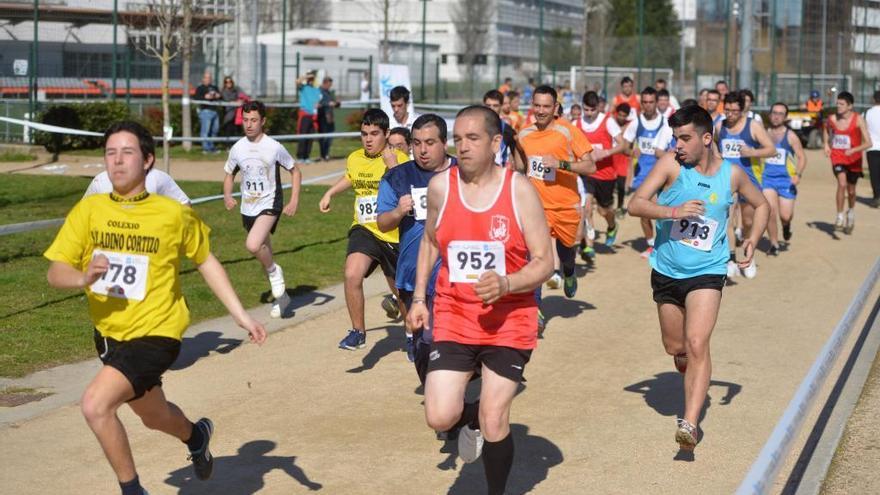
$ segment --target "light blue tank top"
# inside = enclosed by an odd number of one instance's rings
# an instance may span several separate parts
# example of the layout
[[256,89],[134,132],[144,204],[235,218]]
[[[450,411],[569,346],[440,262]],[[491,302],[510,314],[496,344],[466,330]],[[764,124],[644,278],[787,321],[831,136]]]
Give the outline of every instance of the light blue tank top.
[[662,206],[679,206],[690,200],[703,200],[706,214],[701,218],[657,220],[657,233],[653,252],[650,257],[651,266],[663,275],[677,279],[691,278],[702,275],[724,275],[729,257],[729,247],[727,235],[727,227],[729,207],[734,203],[731,185],[732,163],[724,159],[718,172],[712,176],[701,175],[694,166],[681,165],[678,178],[670,187],[659,194],[657,203]]

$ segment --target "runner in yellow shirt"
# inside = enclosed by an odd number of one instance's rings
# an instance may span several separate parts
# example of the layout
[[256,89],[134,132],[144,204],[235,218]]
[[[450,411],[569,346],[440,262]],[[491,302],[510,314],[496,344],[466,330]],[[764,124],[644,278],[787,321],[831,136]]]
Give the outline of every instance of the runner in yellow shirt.
[[[398,229],[382,232],[376,224],[379,182],[387,170],[410,160],[408,154],[388,147],[389,117],[381,109],[370,109],[365,112],[361,125],[361,139],[363,147],[348,155],[346,174],[324,194],[318,206],[323,213],[329,212],[332,196],[351,188],[355,189],[355,196],[353,221],[348,234],[348,243],[344,282],[346,302],[352,325],[346,336],[339,344],[340,348],[350,350],[363,348],[366,344],[366,330],[364,312],[363,280],[371,274],[377,267],[381,267],[392,293],[396,295],[395,278],[398,255]],[[405,313],[398,300],[399,315]]]
[[86,389],[81,402],[82,413],[98,440],[118,479],[123,495],[145,494],[139,482],[126,432],[117,415],[118,407],[127,402],[147,427],[175,436],[187,444],[197,478],[206,479],[212,474],[213,460],[208,447],[213,430],[213,423],[205,417],[193,424],[176,405],[167,401],[161,387],[161,376],[174,362],[180,350],[181,338],[189,323],[189,313],[180,288],[179,271],[181,258],[185,256],[195,262],[206,282],[241,327],[248,331],[253,342],[262,343],[266,337],[265,329],[245,312],[222,266],[209,250],[209,229],[190,208],[168,198],[145,192],[145,178],[155,159],[155,145],[149,131],[135,122],[119,122],[106,130],[104,159],[114,192],[88,196],[74,206],[52,244],[43,255],[51,261],[47,276],[51,287],[85,290],[95,331],[96,349],[104,365]]

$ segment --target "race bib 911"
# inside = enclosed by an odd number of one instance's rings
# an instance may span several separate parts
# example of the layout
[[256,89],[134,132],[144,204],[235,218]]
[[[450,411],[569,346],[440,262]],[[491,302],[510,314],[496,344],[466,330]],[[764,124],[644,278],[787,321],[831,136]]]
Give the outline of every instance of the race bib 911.
[[499,241],[451,241],[447,249],[447,258],[451,283],[476,283],[484,272],[492,270],[501,276],[506,276],[506,267],[504,247],[503,243]]
[[145,295],[149,269],[149,258],[144,255],[139,255],[100,250],[96,249],[93,253],[93,257],[102,254],[109,259],[109,268],[100,278],[91,285],[90,289],[94,293],[116,298],[142,301]]
[[545,167],[543,164],[543,160],[541,156],[530,156],[528,159],[528,176],[541,180],[549,182],[554,182],[556,179],[556,169],[551,167]]
[[357,220],[359,224],[375,223],[377,219],[377,198],[376,194],[371,196],[366,196],[357,198],[356,207]]
[[424,221],[427,216],[427,187],[419,188],[411,187],[411,196],[413,200],[413,213],[415,220]]
[[719,225],[717,221],[703,216],[697,216],[680,219],[671,223],[670,230],[670,238],[692,248],[704,251],[710,251],[714,240],[715,234]]

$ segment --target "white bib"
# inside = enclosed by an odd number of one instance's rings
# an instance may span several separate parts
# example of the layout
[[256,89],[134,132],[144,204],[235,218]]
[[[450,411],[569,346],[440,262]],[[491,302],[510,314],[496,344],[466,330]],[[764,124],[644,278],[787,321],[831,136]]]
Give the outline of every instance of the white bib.
[[721,142],[721,149],[722,157],[728,159],[733,159],[740,158],[742,148],[746,146],[746,143],[740,139],[723,139]]
[[655,155],[654,143],[655,139],[654,137],[638,137],[638,144],[640,153],[644,155],[648,155],[652,156]]
[[770,165],[778,165],[782,166],[786,165],[787,154],[787,150],[783,148],[776,148],[776,155],[765,160],[765,164]]
[[422,221],[426,219],[427,215],[427,187],[419,188],[411,187],[411,196],[413,200],[413,213],[415,220]]
[[95,249],[92,257],[102,254],[109,259],[109,269],[105,274],[90,286],[92,293],[123,299],[127,299],[140,301],[144,299],[145,295],[149,269],[149,257],[142,255],[120,253]]
[[718,222],[710,218],[702,216],[695,216],[677,220],[670,223],[670,238],[692,248],[707,252],[711,250],[715,235],[718,228]]
[[375,223],[377,219],[377,198],[376,194],[371,196],[366,196],[357,198],[356,206],[357,210],[357,220],[359,224]]
[[544,167],[542,156],[530,156],[528,159],[528,176],[533,177],[548,182],[555,182],[556,176],[556,168]]
[[844,150],[852,148],[851,143],[850,136],[846,134],[834,134],[832,140],[831,147],[834,149],[839,149]]
[[447,259],[449,267],[450,282],[457,283],[477,283],[483,273],[491,270],[502,276],[506,276],[506,268],[504,244],[499,241],[450,241],[447,250]]

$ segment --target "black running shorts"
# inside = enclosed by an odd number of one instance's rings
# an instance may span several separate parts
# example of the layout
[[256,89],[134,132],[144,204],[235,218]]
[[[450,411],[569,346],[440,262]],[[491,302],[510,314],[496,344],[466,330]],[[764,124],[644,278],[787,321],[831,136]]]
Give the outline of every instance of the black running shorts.
[[680,279],[675,279],[664,275],[652,269],[651,278],[651,284],[653,291],[653,298],[656,303],[661,304],[674,304],[684,308],[687,295],[692,291],[700,289],[714,289],[722,292],[726,282],[726,275],[702,275],[690,278]]
[[390,243],[379,240],[371,232],[362,226],[356,225],[350,229],[348,236],[348,242],[347,255],[354,253],[361,253],[370,257],[373,261],[367,273],[368,277],[378,265],[387,277],[394,278],[396,273],[396,267],[399,255],[398,244]]
[[853,185],[857,184],[859,178],[865,177],[864,176],[863,172],[852,171],[849,166],[845,165],[837,164],[832,167],[835,177],[842,173],[846,173],[846,179],[847,183]]
[[598,205],[603,208],[607,208],[611,207],[614,201],[614,191],[617,183],[616,179],[610,180],[599,180],[589,176],[581,176],[585,186],[587,193],[595,197]]
[[275,209],[268,209],[262,211],[258,214],[254,216],[242,215],[242,222],[244,227],[247,232],[250,232],[257,218],[260,216],[266,215],[276,217],[270,231],[273,235],[275,231],[280,218],[280,211]]
[[168,337],[148,336],[125,341],[119,341],[101,336],[99,332],[95,329],[94,336],[95,347],[100,359],[104,365],[113,367],[122,373],[132,385],[135,395],[130,400],[138,399],[155,386],[161,387],[162,383],[161,376],[169,369],[176,359],[180,351],[181,341]]
[[432,344],[429,356],[428,372],[439,370],[446,370],[466,372],[479,372],[482,366],[486,367],[501,376],[517,383],[526,381],[523,375],[524,369],[530,358],[532,350],[488,345],[471,345],[448,341],[436,342]]

